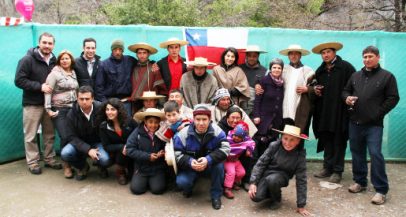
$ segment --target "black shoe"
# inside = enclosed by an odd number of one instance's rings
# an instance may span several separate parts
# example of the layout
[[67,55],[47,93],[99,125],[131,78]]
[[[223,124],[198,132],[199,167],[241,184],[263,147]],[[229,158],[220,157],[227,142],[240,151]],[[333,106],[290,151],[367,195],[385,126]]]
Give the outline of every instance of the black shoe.
[[29,165],[28,168],[31,174],[38,175],[42,173],[42,171],[39,165],[35,163],[36,164]]
[[279,201],[272,201],[272,203],[270,205],[270,209],[273,210],[279,209],[281,205],[281,202]]
[[98,171],[99,169],[99,176],[104,179],[107,178],[108,178],[109,175],[108,172],[107,168],[99,166]]
[[88,172],[90,168],[88,164],[89,163],[86,163],[83,169],[79,170],[80,169],[74,169],[76,170],[75,179],[78,181],[84,180],[87,176],[87,172]]
[[320,178],[324,178],[329,177],[332,175],[332,174],[333,173],[328,170],[324,168],[319,172],[314,174],[314,177]]
[[219,198],[215,199],[213,199],[211,200],[213,209],[218,210],[221,208],[221,199]]
[[189,198],[192,196],[192,192],[189,192],[183,191],[182,195],[184,196],[182,197]]

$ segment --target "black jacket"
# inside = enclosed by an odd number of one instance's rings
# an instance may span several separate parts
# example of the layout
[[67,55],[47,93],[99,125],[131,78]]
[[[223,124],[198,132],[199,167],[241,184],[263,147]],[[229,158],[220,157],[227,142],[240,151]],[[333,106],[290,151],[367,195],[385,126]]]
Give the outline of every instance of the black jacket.
[[93,110],[90,117],[90,120],[88,120],[81,110],[77,103],[74,104],[72,108],[68,113],[66,119],[66,123],[68,139],[69,143],[73,145],[78,150],[83,153],[87,155],[88,151],[93,147],[89,144],[100,143],[100,139],[98,133],[98,127],[96,123],[96,115],[101,106],[99,102],[93,101]]
[[88,71],[87,64],[87,60],[83,57],[84,53],[82,52],[80,56],[81,57],[76,58],[75,61],[75,65],[74,69],[78,79],[79,86],[83,86],[88,85],[92,87],[94,90],[96,77],[99,69],[100,61],[100,56],[96,55],[95,56],[95,61],[93,67],[93,71],[91,77]]
[[230,126],[229,125],[227,122],[227,118],[225,115],[218,123],[217,125],[223,130],[226,136],[227,136],[229,131],[234,129]]
[[353,74],[342,92],[342,97],[344,102],[348,96],[357,96],[358,99],[354,105],[354,110],[350,114],[350,120],[357,124],[364,125],[383,126],[383,120],[385,115],[396,106],[400,98],[399,96],[396,79],[391,73],[383,69],[378,64],[378,67],[368,72],[364,67],[358,72]]
[[254,88],[256,83],[257,84],[260,81],[263,76],[265,76],[267,69],[258,62],[258,63],[255,67],[251,67],[246,64],[248,63],[241,64],[239,65],[240,67],[244,72],[246,76],[250,87]]
[[[166,56],[157,62],[158,67],[159,66],[162,77],[168,90],[170,89],[171,83],[172,77],[171,79],[171,74],[169,69],[168,56]],[[184,64],[185,60],[186,59],[182,58],[182,74],[186,73],[187,72],[187,68],[185,62]]]
[[30,105],[44,105],[44,95],[41,89],[43,83],[45,83],[47,77],[56,63],[56,59],[53,53],[48,65],[39,54],[39,47],[35,47],[28,50],[26,55],[18,62],[15,78],[15,85],[23,90],[23,95],[22,102],[23,106]]
[[100,124],[99,129],[99,134],[102,144],[106,151],[110,152],[111,151],[121,151],[126,143],[128,138],[130,135],[138,125],[136,121],[131,118],[129,118],[127,122],[121,125],[122,134],[121,138],[114,130],[114,127],[109,125],[107,121],[104,121]]
[[159,172],[164,172],[167,166],[165,162],[164,157],[162,157],[153,162],[150,161],[150,153],[157,153],[161,150],[164,150],[165,146],[165,142],[161,141],[155,134],[153,138],[154,144],[152,146],[152,141],[149,136],[144,127],[144,123],[141,123],[131,134],[127,141],[126,146],[127,152],[127,156],[134,160],[134,171],[137,171],[143,175],[154,175]]

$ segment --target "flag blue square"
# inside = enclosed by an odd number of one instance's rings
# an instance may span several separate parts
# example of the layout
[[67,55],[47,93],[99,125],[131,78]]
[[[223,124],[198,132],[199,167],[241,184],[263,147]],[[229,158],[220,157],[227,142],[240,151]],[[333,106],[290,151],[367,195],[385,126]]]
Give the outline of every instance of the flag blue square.
[[196,29],[186,28],[185,31],[186,39],[189,43],[189,46],[207,46],[207,29]]

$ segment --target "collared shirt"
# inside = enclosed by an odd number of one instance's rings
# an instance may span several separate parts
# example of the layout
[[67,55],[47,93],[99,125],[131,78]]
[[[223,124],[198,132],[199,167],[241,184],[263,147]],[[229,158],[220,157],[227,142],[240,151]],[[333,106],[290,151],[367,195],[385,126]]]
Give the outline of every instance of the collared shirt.
[[83,57],[87,62],[87,69],[90,77],[92,76],[94,64],[95,62],[95,58],[94,58],[91,60],[87,59],[85,55],[83,55]]
[[50,62],[51,57],[52,59],[53,54],[52,53],[47,57],[46,58],[44,54],[42,54],[42,53],[39,48],[38,51],[41,57],[47,64],[48,66]]
[[153,147],[154,145],[154,132],[149,131],[145,124],[144,123],[144,128],[150,138],[152,142],[153,143],[151,143]]
[[93,103],[90,111],[89,114],[87,114],[83,111],[81,107],[80,108],[81,111],[85,116],[88,120],[89,121],[90,121],[91,115],[93,111]]
[[180,81],[182,76],[183,66],[182,68],[183,63],[182,59],[179,55],[178,57],[178,61],[175,63],[169,55],[168,57],[168,61],[169,69],[171,76],[171,83],[170,90],[175,89],[179,89],[180,87]]

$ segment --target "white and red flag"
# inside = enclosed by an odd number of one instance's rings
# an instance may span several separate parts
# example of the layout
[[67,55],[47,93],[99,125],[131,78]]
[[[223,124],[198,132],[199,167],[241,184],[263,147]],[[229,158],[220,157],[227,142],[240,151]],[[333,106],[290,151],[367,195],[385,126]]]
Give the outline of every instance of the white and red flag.
[[23,18],[7,17],[0,17],[0,26],[15,26],[20,25],[24,23],[24,18],[22,17]]

